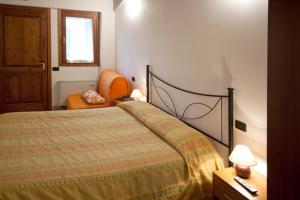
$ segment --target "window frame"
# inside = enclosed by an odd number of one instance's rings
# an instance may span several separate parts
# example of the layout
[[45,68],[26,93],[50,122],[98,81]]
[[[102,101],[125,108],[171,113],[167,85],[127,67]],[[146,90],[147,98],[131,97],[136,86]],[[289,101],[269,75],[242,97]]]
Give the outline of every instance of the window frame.
[[[59,9],[58,12],[58,38],[59,42],[58,47],[59,52],[58,58],[59,56],[59,66],[74,67],[79,66],[77,67],[88,66],[100,66],[100,27],[101,13],[99,12],[83,11],[71,10]],[[83,62],[77,63],[68,63],[66,57],[66,17],[72,17],[87,18],[92,19],[93,35],[93,42],[94,62],[92,63],[81,63]]]

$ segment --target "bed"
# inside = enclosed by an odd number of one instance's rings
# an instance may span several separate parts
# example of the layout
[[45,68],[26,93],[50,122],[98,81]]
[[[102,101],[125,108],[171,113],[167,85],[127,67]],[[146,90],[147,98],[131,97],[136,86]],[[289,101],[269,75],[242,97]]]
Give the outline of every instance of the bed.
[[158,108],[150,102],[131,101],[119,104],[115,107],[62,111],[9,113],[0,115],[0,199],[106,199],[154,200],[163,199],[171,200],[180,199],[211,199],[212,172],[223,167],[222,161],[212,144],[204,134],[189,126],[184,122]]

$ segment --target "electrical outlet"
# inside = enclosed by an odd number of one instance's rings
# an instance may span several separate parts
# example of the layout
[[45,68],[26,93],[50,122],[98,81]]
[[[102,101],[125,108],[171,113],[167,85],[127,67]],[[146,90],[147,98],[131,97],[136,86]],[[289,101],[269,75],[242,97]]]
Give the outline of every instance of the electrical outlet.
[[131,79],[134,83],[135,81],[135,77],[133,76],[132,75]]
[[59,67],[52,67],[52,71],[59,71]]
[[235,120],[235,127],[240,130],[244,132],[247,132],[247,127],[246,123],[242,122],[238,120]]

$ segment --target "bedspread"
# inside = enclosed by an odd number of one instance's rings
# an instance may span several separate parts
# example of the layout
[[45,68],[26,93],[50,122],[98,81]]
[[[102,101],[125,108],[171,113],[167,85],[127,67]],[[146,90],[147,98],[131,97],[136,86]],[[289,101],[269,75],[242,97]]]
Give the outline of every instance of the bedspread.
[[223,164],[220,157],[205,135],[202,134],[196,130],[188,126],[178,119],[149,104],[141,102],[131,102],[124,104],[120,104],[120,106],[127,110],[135,116],[160,137],[174,147],[182,156],[186,162],[188,170],[187,185],[184,192],[179,199],[204,199],[211,198],[212,190],[212,171],[223,168]]
[[[0,115],[0,199],[137,199],[162,199],[195,198],[195,193],[199,194],[196,198],[209,197],[209,189],[213,170],[220,167],[220,159],[206,138],[197,132],[186,130],[180,126],[171,128],[176,124],[162,121],[177,120],[148,104],[136,102],[127,102],[119,105],[123,108],[116,107],[96,109],[63,111],[10,113]],[[149,109],[154,112],[148,114]]]

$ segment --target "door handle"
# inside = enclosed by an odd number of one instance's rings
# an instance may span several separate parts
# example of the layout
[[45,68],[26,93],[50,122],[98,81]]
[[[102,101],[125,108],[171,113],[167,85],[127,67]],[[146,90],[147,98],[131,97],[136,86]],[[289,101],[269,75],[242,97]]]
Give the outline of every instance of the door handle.
[[43,62],[39,64],[42,65],[42,70],[45,71],[46,69],[46,67],[45,62]]

